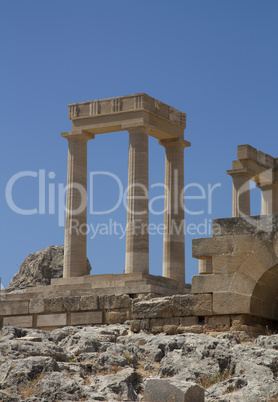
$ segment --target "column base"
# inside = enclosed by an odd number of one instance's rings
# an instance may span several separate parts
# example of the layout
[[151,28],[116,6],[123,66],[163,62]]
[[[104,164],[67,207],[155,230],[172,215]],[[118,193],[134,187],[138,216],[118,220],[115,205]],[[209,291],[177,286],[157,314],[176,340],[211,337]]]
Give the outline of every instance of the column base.
[[146,273],[132,273],[128,274],[114,274],[92,275],[87,275],[82,277],[68,278],[59,278],[51,280],[51,285],[47,286],[29,287],[23,293],[7,295],[9,300],[19,300],[32,297],[50,296],[56,297],[63,296],[98,295],[113,295],[126,294],[133,295],[153,293],[157,295],[164,296],[178,294],[185,294],[191,292],[191,285],[187,284],[182,284],[174,280],[160,276],[151,275]]

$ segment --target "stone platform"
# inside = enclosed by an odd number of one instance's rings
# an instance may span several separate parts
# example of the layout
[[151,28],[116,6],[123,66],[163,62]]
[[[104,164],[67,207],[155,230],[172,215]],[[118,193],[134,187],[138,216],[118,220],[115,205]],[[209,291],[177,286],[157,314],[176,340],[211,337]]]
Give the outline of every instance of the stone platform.
[[147,294],[151,293],[158,296],[166,296],[176,294],[181,294],[190,293],[191,289],[191,285],[186,284],[182,285],[176,281],[168,278],[142,273],[133,273],[129,274],[114,274],[92,275],[88,275],[80,277],[64,278],[52,279],[50,286],[40,286],[27,288],[21,293],[15,293],[7,294],[5,300],[10,301],[37,298],[67,296],[96,295],[118,295],[127,294],[133,297],[139,294]]
[[172,279],[141,273],[134,273],[130,274],[118,274],[88,275],[83,277],[52,279],[50,286],[29,287],[17,293],[6,293],[4,301],[0,301],[0,327],[8,325],[30,328],[41,328],[50,329],[67,325],[103,324],[104,323],[123,322],[130,318],[132,300],[140,295],[167,296],[178,294],[188,294],[191,290],[191,285],[182,285]]

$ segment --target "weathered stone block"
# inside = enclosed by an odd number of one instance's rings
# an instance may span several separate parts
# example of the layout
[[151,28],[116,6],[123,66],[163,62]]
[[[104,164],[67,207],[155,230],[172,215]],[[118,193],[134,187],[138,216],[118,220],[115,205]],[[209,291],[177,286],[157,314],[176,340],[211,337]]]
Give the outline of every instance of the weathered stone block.
[[[250,272],[252,267],[248,267],[248,271],[243,269],[242,272],[240,268],[240,270],[236,276],[235,279],[231,285],[230,292],[233,293],[238,294],[236,293],[250,295],[251,297],[254,288],[255,288],[257,281],[252,277],[255,273]],[[255,272],[258,268],[258,264],[254,263],[254,270]],[[254,258],[250,258],[251,261]]]
[[173,335],[178,333],[178,325],[164,325],[163,328],[163,332],[164,332],[168,335]]
[[72,297],[64,297],[63,300],[63,305],[64,311],[68,312],[73,311],[78,311],[80,307],[80,297],[76,297],[70,296]]
[[239,294],[232,293],[228,292],[213,293],[213,313],[221,315],[224,314],[246,314],[250,313],[250,296]]
[[155,319],[150,319],[149,323],[150,327],[150,331],[154,334],[160,333],[163,332],[163,327],[166,323],[166,319],[164,318],[153,318]]
[[67,325],[67,315],[65,314],[46,314],[44,315],[38,315],[37,318],[37,327],[54,327],[63,326]]
[[140,329],[142,330],[149,331],[150,327],[150,319],[148,318],[144,319],[142,319],[140,325]]
[[80,310],[98,310],[99,306],[98,305],[98,296],[96,295],[92,295],[90,296],[82,296],[80,299]]
[[50,313],[61,312],[65,311],[64,307],[63,298],[64,297],[60,297],[58,298],[44,299],[45,311]]
[[207,293],[209,294],[196,294],[192,295],[193,297],[194,303],[193,314],[191,315],[202,316],[213,315],[213,303],[212,294]]
[[180,325],[178,328],[178,333],[194,333],[198,334],[203,333],[203,325],[199,325],[185,326]]
[[132,318],[134,319],[153,318],[157,318],[170,317],[173,315],[171,305],[171,297],[165,297],[163,298],[156,298],[151,300],[145,301],[134,301],[132,308]]
[[128,294],[122,294],[120,295],[107,295],[99,296],[99,308],[102,309],[114,309],[131,308],[132,304],[132,300],[129,296]]
[[147,379],[144,396],[144,401],[147,402],[175,401],[176,402],[204,402],[205,389],[200,386],[196,384],[189,382],[181,381],[177,382],[161,379]]
[[29,312],[29,301],[25,300],[27,301],[14,301],[6,302],[4,301],[0,302],[0,315],[4,316],[13,315],[21,315],[28,314]]
[[196,276],[192,276],[192,293],[211,293],[215,291],[223,292],[224,291],[230,291],[233,281],[235,277],[236,273],[230,274],[212,274]]
[[155,335],[155,334],[162,333],[163,331],[163,326],[157,326],[155,325],[150,328],[151,333]]
[[180,323],[180,318],[178,317],[167,317],[169,318],[165,318],[165,325],[173,325],[178,326]]
[[234,325],[254,325],[256,324],[267,325],[268,321],[263,319],[264,318],[257,317],[250,315],[241,314],[237,314],[235,315],[231,315],[231,324]]
[[189,326],[198,325],[198,317],[196,316],[190,316],[186,317],[180,317],[180,325],[185,327]]
[[234,273],[238,271],[242,262],[242,255],[217,255],[219,256],[214,256],[212,257],[213,265],[213,273],[217,275],[218,274],[230,274]]
[[3,326],[12,326],[20,328],[32,328],[33,324],[33,316],[31,315],[24,315],[22,316],[18,316],[4,317],[3,320]]
[[192,239],[192,256],[196,258],[207,258],[212,256],[217,255],[229,254],[233,252],[234,248],[234,236],[226,236],[224,237],[216,237],[208,238]]
[[44,301],[43,299],[31,299],[29,303],[29,313],[33,314],[34,313],[41,313],[45,312],[45,308]]
[[154,326],[161,326],[163,327],[166,323],[166,319],[164,318],[157,318],[153,319],[150,319],[150,327],[152,328]]
[[224,242],[225,238],[230,238],[231,236],[246,235],[256,235],[258,234],[276,232],[278,224],[278,214],[274,215],[264,215],[252,216],[248,221],[244,218],[240,217],[217,219],[213,220],[213,231],[215,226],[217,226],[214,236],[217,237],[222,237]]
[[118,323],[122,324],[123,323],[130,318],[130,311],[126,310],[127,311],[106,311],[105,314],[105,323],[110,324]]
[[189,316],[193,314],[194,305],[194,301],[193,296],[194,295],[188,294],[184,295],[175,295],[170,299],[171,304],[170,304],[172,312],[172,315],[177,317],[184,316]]
[[71,313],[70,318],[71,325],[100,324],[104,323],[103,322],[103,312],[101,311],[95,311],[91,312],[81,312]]
[[130,330],[135,333],[141,332],[140,331],[140,325],[141,321],[139,320],[131,320],[130,326]]
[[212,294],[194,294],[192,295],[174,295],[172,298],[172,302],[171,306],[174,317],[175,316],[183,317],[197,315],[197,316],[210,315],[212,314]]
[[215,316],[207,317],[206,320],[206,324],[204,329],[208,329],[219,330],[228,331],[230,328],[231,323],[230,316],[228,315],[224,315],[222,316]]

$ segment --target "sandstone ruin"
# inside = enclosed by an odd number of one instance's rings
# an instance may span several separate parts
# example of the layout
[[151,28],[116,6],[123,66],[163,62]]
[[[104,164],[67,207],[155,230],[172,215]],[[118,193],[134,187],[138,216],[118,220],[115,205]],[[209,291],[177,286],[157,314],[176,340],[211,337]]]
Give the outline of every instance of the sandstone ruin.
[[[232,170],[226,172],[233,178],[233,218],[215,219],[213,237],[193,240],[193,257],[199,258],[199,275],[192,278],[192,286],[185,284],[185,269],[184,234],[171,229],[180,226],[184,218],[184,208],[175,196],[184,188],[184,148],[191,144],[183,138],[187,115],[143,93],[133,95],[73,104],[69,104],[69,117],[72,121],[72,131],[61,133],[68,141],[68,184],[63,278],[52,279],[49,286],[30,287],[20,294],[10,293],[0,303],[0,326],[12,325],[18,327],[50,329],[67,325],[122,323],[130,319],[131,328],[135,333],[143,329],[156,333],[206,332],[212,330],[244,330],[248,328],[258,332],[267,326],[275,328],[278,320],[278,236],[277,231],[278,209],[278,160],[248,145],[238,146],[238,160],[233,162]],[[128,200],[125,274],[87,275],[86,236],[71,230],[72,220],[77,219],[80,224],[86,224],[87,149],[87,142],[99,134],[127,130],[129,134]],[[138,228],[148,226],[148,136],[154,137],[165,149],[165,201],[162,276],[149,275],[149,240],[147,230],[143,233]],[[250,216],[250,180],[254,180],[262,191],[262,216]]]

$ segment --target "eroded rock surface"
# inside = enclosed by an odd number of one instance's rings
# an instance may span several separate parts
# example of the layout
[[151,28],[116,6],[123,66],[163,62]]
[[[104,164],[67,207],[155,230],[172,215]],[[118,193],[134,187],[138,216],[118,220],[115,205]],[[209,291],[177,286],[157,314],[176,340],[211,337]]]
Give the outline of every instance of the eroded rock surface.
[[[14,275],[9,285],[5,288],[5,292],[17,291],[32,286],[39,286],[50,285],[51,278],[61,278],[63,275],[64,246],[50,246],[50,247],[31,254],[27,256],[20,267],[19,272]],[[87,259],[87,273],[90,274],[91,267],[89,262]]]
[[170,391],[182,396],[188,394],[191,401],[201,401],[204,394],[206,401],[248,401],[252,402],[276,401],[278,397],[278,335],[259,336],[256,340],[242,343],[236,334],[228,333],[211,336],[203,334],[153,335],[142,331],[136,335],[129,331],[129,325],[116,324],[104,326],[66,327],[49,332],[31,329],[19,329],[12,327],[3,327],[0,343],[0,400],[7,401],[49,402],[54,401],[146,401],[155,389],[160,389],[159,382],[148,383],[149,379],[162,380],[161,392],[167,396],[167,384],[171,384]]

